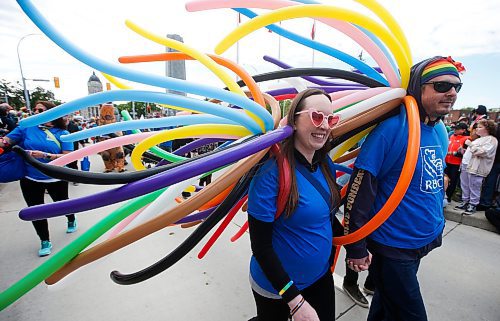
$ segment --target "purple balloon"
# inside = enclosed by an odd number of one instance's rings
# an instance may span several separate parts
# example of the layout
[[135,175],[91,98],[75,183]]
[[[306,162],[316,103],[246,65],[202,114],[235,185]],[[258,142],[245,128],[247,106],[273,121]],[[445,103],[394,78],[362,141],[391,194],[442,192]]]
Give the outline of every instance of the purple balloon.
[[[317,86],[319,87],[314,86],[308,88],[316,88],[321,89],[328,93],[336,92],[340,91],[349,90],[362,90],[368,88],[365,86]],[[272,96],[275,96],[289,94],[296,94],[297,90],[296,89],[292,87],[287,87],[289,88],[282,88],[274,90],[267,91],[266,93],[267,93]]]
[[[310,76],[304,76],[300,78],[302,78],[308,81],[321,86],[349,86],[352,84],[348,84],[339,82],[332,82],[323,80],[316,77]],[[293,68],[292,66],[285,63],[275,58],[265,55],[263,58],[264,60],[272,63],[284,69],[288,69]]]
[[202,211],[185,217],[181,219],[174,223],[175,224],[181,224],[188,223],[204,219],[210,215],[215,209],[218,206],[215,206],[208,209]]
[[240,145],[212,154],[196,159],[191,162],[162,173],[113,189],[96,194],[75,199],[70,199],[49,204],[39,205],[22,209],[19,214],[19,217],[24,220],[36,220],[64,215],[94,209],[137,197],[177,183],[212,170],[232,163],[246,157],[254,154],[276,143],[281,141],[292,134],[293,130],[289,125],[266,133]]

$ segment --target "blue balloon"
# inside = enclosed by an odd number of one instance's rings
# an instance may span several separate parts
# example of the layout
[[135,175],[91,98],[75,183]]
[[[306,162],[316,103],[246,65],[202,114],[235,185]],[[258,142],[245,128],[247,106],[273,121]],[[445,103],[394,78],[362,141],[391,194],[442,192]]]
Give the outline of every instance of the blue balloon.
[[[368,76],[388,86],[390,85],[387,80],[371,67],[358,59],[341,51],[323,44],[288,31],[275,25],[268,25],[266,28],[284,37],[301,44],[340,60],[358,69]],[[250,18],[254,18],[258,15],[249,9],[241,8],[234,8],[232,9]]]
[[[19,126],[23,127],[29,127],[34,126],[48,122],[80,109],[84,106],[91,106],[110,101],[123,101],[127,100],[140,101],[146,101],[178,106],[189,106],[190,109],[205,113],[212,114],[224,118],[231,119],[236,122],[247,128],[255,134],[261,133],[261,127],[249,116],[232,108],[228,108],[213,103],[179,95],[156,92],[136,90],[114,90],[94,94],[74,100],[36,115],[24,119],[19,122]],[[259,105],[260,110],[265,110]]]
[[173,126],[181,126],[197,124],[225,124],[238,125],[234,121],[216,116],[198,114],[196,115],[186,115],[149,119],[145,119],[133,120],[99,126],[67,135],[61,135],[61,141],[66,142],[72,142],[82,140],[94,136],[99,136],[120,131],[154,128],[161,128]]
[[[271,115],[260,105],[244,96],[240,95],[224,90],[198,83],[194,83],[183,80],[161,76],[148,74],[128,68],[118,64],[110,63],[91,55],[78,47],[59,33],[43,16],[30,0],[17,0],[23,11],[43,33],[66,52],[78,60],[96,69],[113,76],[132,81],[162,88],[195,94],[204,97],[210,97],[236,105],[244,108],[262,119],[266,131],[270,130],[274,128]],[[152,101],[148,99],[138,101]]]

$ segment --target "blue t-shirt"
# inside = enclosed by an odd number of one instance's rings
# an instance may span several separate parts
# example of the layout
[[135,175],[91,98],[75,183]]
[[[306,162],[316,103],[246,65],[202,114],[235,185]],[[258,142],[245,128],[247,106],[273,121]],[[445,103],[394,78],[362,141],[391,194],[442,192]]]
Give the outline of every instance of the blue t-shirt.
[[[441,144],[439,128],[426,125],[420,121],[421,135],[417,165],[409,187],[400,204],[389,218],[376,230],[368,237],[382,245],[406,249],[415,249],[425,246],[435,239],[443,230],[445,221],[443,211],[444,190],[443,185],[444,158],[446,154]],[[376,177],[378,182],[377,193],[372,211],[372,215],[376,214],[385,203],[393,191],[401,172],[405,158],[408,134],[408,129],[402,127],[397,116],[388,119],[376,127],[368,136],[355,163],[356,168],[367,170]],[[386,168],[391,165],[390,171]]]
[[[52,154],[60,154],[64,151],[73,151],[74,147],[72,142],[61,142],[60,136],[69,134],[69,131],[57,128],[50,128],[48,129],[60,143],[61,147],[48,136],[44,130],[36,126],[34,127],[22,128],[18,126],[12,132],[7,135],[7,137],[17,144],[21,145],[25,150],[37,150]],[[32,166],[26,163],[26,177],[39,181],[40,180],[48,180],[52,178],[43,174]],[[44,163],[51,162],[42,158],[38,160]]]
[[[275,221],[278,191],[278,169],[275,159],[270,159],[264,164],[253,178],[249,188],[248,213],[257,219],[266,222],[274,222],[272,240],[273,248],[289,276],[300,290],[308,287],[324,275],[329,268],[328,262],[332,246],[332,233],[329,204],[325,202],[321,194],[316,189],[299,171],[295,170],[299,195],[299,200],[297,208],[289,218],[285,218],[285,213]],[[274,294],[278,294],[266,277],[256,259],[252,256],[250,264],[250,271],[252,279],[263,289]],[[328,192],[328,185],[319,166],[312,174]]]

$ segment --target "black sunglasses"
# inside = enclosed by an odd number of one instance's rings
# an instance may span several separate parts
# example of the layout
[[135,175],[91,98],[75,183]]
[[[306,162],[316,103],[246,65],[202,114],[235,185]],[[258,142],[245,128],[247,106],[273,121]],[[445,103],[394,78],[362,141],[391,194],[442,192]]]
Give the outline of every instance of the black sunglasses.
[[44,112],[46,110],[42,108],[36,108],[35,111],[38,111],[40,113]]
[[423,85],[432,84],[435,91],[440,93],[444,93],[448,92],[451,88],[455,88],[455,91],[458,93],[460,91],[463,84],[461,83],[454,83],[443,81],[438,81],[434,82],[429,82],[423,83]]

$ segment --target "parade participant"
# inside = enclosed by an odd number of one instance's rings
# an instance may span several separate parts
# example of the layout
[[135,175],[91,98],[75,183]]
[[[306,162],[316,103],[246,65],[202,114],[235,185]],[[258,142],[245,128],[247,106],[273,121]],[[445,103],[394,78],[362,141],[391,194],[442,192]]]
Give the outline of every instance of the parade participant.
[[[125,155],[122,146],[118,146],[101,152],[100,154],[103,160],[105,167],[104,173],[113,172],[115,169],[119,172],[123,172],[127,169],[124,168],[125,164]],[[100,114],[98,124],[100,126],[108,124],[115,123],[116,120],[113,103],[109,102],[102,105],[100,109]],[[120,132],[112,135],[99,137],[98,140],[101,141],[108,139],[112,136],[120,136],[123,134]]]
[[[67,126],[67,119],[63,117],[38,126],[23,128],[17,127],[3,139],[0,139],[0,147],[4,148],[13,145],[21,145],[30,152],[31,156],[38,158],[43,162],[47,163],[74,150],[72,142],[62,142],[60,138],[63,135],[68,135]],[[44,198],[46,190],[54,202],[68,199],[68,182],[54,179],[43,174],[27,163],[26,172],[26,176],[20,180],[20,185],[23,196],[28,206],[32,206],[44,204]],[[41,247],[38,253],[40,257],[49,255],[51,253],[52,245],[50,238],[47,219],[31,221],[41,241]],[[44,101],[39,101],[35,105],[34,111],[35,115],[43,112],[56,106],[52,102]],[[68,222],[66,233],[74,233],[77,229],[75,214],[67,215]]]
[[338,116],[332,114],[332,107],[330,97],[319,89],[308,89],[298,94],[292,102],[287,118],[288,124],[293,127],[294,133],[281,144],[282,155],[288,160],[291,170],[291,190],[284,212],[276,219],[278,188],[278,169],[276,159],[272,158],[265,162],[253,179],[249,191],[248,216],[251,246],[253,254],[250,265],[250,280],[256,304],[258,321],[285,321],[292,316],[295,321],[308,320],[334,321],[335,317],[335,307],[334,284],[330,270],[331,256],[334,252],[332,245],[332,220],[339,202],[339,197],[332,163],[327,154],[330,149],[330,133],[338,121]]
[[482,119],[477,122],[477,127],[474,132],[480,137],[472,141],[468,140],[464,143],[468,145],[465,157],[471,157],[466,165],[462,165],[462,172],[460,176],[462,193],[462,203],[455,208],[459,209],[465,209],[464,214],[469,215],[476,213],[476,207],[479,203],[480,199],[481,189],[484,178],[488,176],[493,166],[498,143],[495,137],[496,127],[495,123],[491,120]]
[[454,134],[450,136],[448,148],[447,153],[445,160],[446,164],[445,173],[448,177],[450,181],[448,188],[446,191],[446,195],[448,203],[451,202],[451,199],[455,191],[460,173],[460,166],[464,152],[466,147],[463,143],[470,137],[465,134],[468,127],[465,123],[458,123],[455,127]]
[[[381,226],[365,239],[346,246],[346,258],[348,266],[355,271],[370,269],[375,285],[375,292],[367,320],[394,320],[417,321],[427,320],[425,307],[420,290],[417,274],[421,259],[433,249],[441,245],[445,221],[442,207],[444,195],[444,157],[446,153],[446,135],[439,128],[442,117],[450,112],[462,85],[459,74],[465,68],[449,57],[435,57],[423,61],[412,67],[408,93],[415,98],[419,108],[421,133],[418,160],[412,180],[404,197],[392,214]],[[404,154],[408,148],[406,139],[395,139],[402,134],[398,116],[394,116],[379,124],[368,136],[355,163],[349,189],[345,212],[346,232],[352,232],[360,228],[377,213],[386,202],[397,182],[405,159]],[[401,142],[402,146],[395,146],[395,142]],[[373,256],[368,253],[367,248]]]

